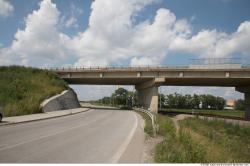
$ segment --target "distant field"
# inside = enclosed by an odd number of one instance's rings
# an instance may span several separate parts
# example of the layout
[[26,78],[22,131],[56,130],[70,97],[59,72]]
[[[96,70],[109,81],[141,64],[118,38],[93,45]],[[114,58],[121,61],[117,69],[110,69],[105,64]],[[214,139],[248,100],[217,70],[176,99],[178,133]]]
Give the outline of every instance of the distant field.
[[243,118],[244,116],[244,111],[232,110],[210,110],[194,109],[195,110],[189,109],[167,109],[163,110],[160,111],[164,112],[171,112],[184,113],[188,113],[209,115],[216,115],[221,116],[236,117]]
[[55,74],[49,71],[44,71],[39,69],[22,67],[16,66],[9,67],[0,67],[0,106],[4,107],[5,112],[5,116],[13,116],[20,115],[37,113],[41,112],[40,107],[39,109],[40,104],[43,100],[61,92],[66,89],[68,89],[68,86],[66,82],[60,78]]

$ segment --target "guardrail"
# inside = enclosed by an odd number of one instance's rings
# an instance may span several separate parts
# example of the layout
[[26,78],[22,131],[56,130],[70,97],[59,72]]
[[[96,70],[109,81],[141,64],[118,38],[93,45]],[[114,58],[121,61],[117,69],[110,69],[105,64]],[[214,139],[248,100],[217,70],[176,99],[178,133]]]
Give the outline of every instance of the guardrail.
[[155,115],[151,113],[151,112],[146,110],[142,108],[132,108],[136,111],[139,111],[145,113],[150,117],[152,124],[153,130],[153,134],[155,138],[156,135],[157,127],[156,123],[156,119]]

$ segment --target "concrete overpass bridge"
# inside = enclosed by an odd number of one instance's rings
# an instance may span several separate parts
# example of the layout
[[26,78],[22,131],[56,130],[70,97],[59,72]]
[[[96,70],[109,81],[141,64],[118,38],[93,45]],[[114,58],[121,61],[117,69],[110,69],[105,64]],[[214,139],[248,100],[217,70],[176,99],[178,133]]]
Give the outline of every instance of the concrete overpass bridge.
[[157,113],[158,109],[158,86],[210,86],[231,87],[235,87],[236,91],[244,93],[246,104],[246,117],[250,119],[250,66],[245,66],[230,64],[225,65],[195,65],[175,67],[162,66],[150,67],[99,67],[77,68],[61,68],[51,69],[70,84],[106,85],[134,85],[138,93],[138,100],[139,104]]

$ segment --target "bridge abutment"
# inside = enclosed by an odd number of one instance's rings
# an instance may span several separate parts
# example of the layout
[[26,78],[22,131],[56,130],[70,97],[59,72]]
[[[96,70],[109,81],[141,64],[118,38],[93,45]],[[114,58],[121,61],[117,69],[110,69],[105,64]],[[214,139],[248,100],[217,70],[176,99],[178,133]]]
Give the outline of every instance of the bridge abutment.
[[158,113],[158,88],[161,84],[165,82],[165,78],[154,78],[154,79],[143,83],[139,85],[136,85],[135,87],[138,93],[138,102],[140,106],[142,106],[147,109],[150,109],[151,112]]
[[238,91],[242,93],[244,93],[245,105],[245,117],[246,119],[250,119],[250,86],[245,86],[243,87],[236,87],[236,91]]

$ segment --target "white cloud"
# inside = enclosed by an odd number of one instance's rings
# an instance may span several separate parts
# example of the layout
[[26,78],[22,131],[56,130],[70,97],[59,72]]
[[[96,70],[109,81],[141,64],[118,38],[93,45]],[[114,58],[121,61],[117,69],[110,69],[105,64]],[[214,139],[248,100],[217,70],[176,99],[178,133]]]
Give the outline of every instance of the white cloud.
[[[70,37],[63,33],[58,28],[62,18],[55,4],[48,0],[43,0],[40,4],[40,8],[34,11],[25,18],[25,28],[17,30],[15,38],[10,47],[0,48],[0,65],[15,64],[38,66],[63,66],[67,65],[86,66],[100,65],[121,64],[124,60],[129,62],[132,65],[150,65],[161,64],[169,53],[180,52],[195,54],[202,57],[229,57],[235,54],[239,53],[246,56],[250,56],[250,49],[249,45],[250,37],[250,22],[246,21],[240,24],[236,32],[230,34],[223,32],[218,32],[216,29],[212,30],[206,29],[202,30],[196,34],[192,34],[192,27],[190,22],[185,19],[177,19],[174,13],[169,10],[164,8],[158,9],[152,21],[146,20],[139,22],[135,22],[135,17],[147,6],[158,0],[111,0],[107,1],[99,0],[95,0],[91,6],[91,11],[88,28],[84,31],[74,36]],[[217,93],[227,97],[240,95],[231,89],[215,90],[210,88],[206,89],[198,88],[187,88],[183,88],[173,89],[172,91],[196,93],[206,93],[208,92]],[[103,87],[94,94],[92,90],[85,88],[82,96],[92,96],[99,97],[100,94],[108,94],[113,88]],[[78,24],[74,14],[63,22],[69,27]],[[0,2],[9,2],[0,0]]]
[[70,27],[78,27],[79,25],[77,23],[77,19],[73,16],[71,16],[65,23],[65,27],[69,28]]
[[197,18],[198,20],[197,15],[194,15],[190,18],[190,22],[193,22],[197,20]]
[[194,35],[189,38],[183,37],[178,37],[172,42],[170,46],[170,50],[178,52],[181,52],[195,54],[201,57],[206,57],[204,58],[213,57],[217,58],[226,57],[231,57],[236,54],[240,54],[244,56],[249,57],[250,55],[250,48],[248,44],[250,40],[250,21],[246,21],[242,23],[241,23],[236,32],[229,34],[223,32],[219,32],[215,30],[204,30],[200,31],[197,35]]
[[0,0],[0,16],[4,17],[8,17],[9,16],[13,13],[14,9],[14,8],[11,4],[11,3],[6,0]]
[[62,26],[62,28],[66,27],[67,28],[72,28],[70,27],[78,28],[79,26],[77,16],[80,16],[83,12],[83,10],[81,8],[77,7],[72,3],[70,4],[70,8],[68,12],[64,12],[66,13],[61,17],[60,22],[60,23]]
[[[239,26],[236,32],[229,34],[222,32],[218,32],[216,29],[212,30],[204,29],[194,35],[192,33],[192,27],[189,21],[185,19],[178,20],[173,12],[165,8],[158,9],[154,18],[152,21],[148,20],[136,23],[134,17],[138,15],[146,6],[153,3],[158,0],[129,0],[125,1],[113,0],[106,1],[98,0],[94,1],[91,6],[91,11],[88,28],[84,31],[79,33],[75,36],[70,37],[60,31],[58,28],[62,18],[56,6],[49,0],[43,0],[40,5],[39,9],[29,14],[25,20],[26,25],[24,30],[19,29],[15,35],[15,39],[10,48],[2,48],[0,52],[0,59],[2,64],[10,63],[37,66],[52,66],[73,65],[80,66],[120,64],[125,60],[130,62],[131,65],[153,65],[162,63],[169,53],[180,52],[194,54],[203,57],[229,57],[235,54],[250,55],[250,47],[247,46],[250,39],[250,21],[245,21]],[[68,27],[78,25],[73,13],[64,23]],[[70,8],[78,11],[74,6]]]
[[16,64],[36,66],[42,66],[59,65],[74,57],[68,57],[69,53],[68,45],[70,38],[66,35],[62,33],[58,32],[57,27],[58,22],[60,13],[57,9],[55,4],[54,4],[49,0],[45,0],[40,3],[40,9],[29,14],[25,19],[26,26],[24,30],[18,29],[15,35],[15,39],[12,44],[10,48],[5,48],[1,50],[0,59],[8,59],[10,64]]
[[135,33],[135,28],[133,24],[133,16],[138,12],[146,5],[152,3],[152,0],[142,1],[137,0],[135,1],[122,1],[112,0],[110,1],[94,1],[91,7],[92,11],[89,20],[89,28],[85,32],[81,33],[73,39],[73,44],[79,55],[79,59],[76,65],[107,65],[111,63],[116,63],[119,61],[130,58],[136,52],[131,49],[131,44],[132,38]]
[[[177,20],[174,14],[167,9],[162,8],[158,10],[152,23],[148,20],[134,25],[133,16],[137,14],[147,3],[153,3],[150,1],[143,1],[144,3],[140,1],[119,1],[115,0],[113,1],[95,1],[92,5],[92,11],[89,22],[89,28],[78,36],[74,38],[73,44],[78,52],[79,58],[80,58],[76,65],[88,65],[90,61],[97,65],[100,64],[102,65],[114,63],[127,59],[131,59],[131,65],[143,65],[159,64],[165,57],[168,52],[168,47],[171,41],[177,36],[186,36],[190,34],[190,26],[186,20]],[[91,59],[98,59],[97,63]]]
[[143,57],[139,58],[135,57],[131,60],[131,66],[139,66],[154,65],[158,63],[154,63],[155,61],[147,57]]

